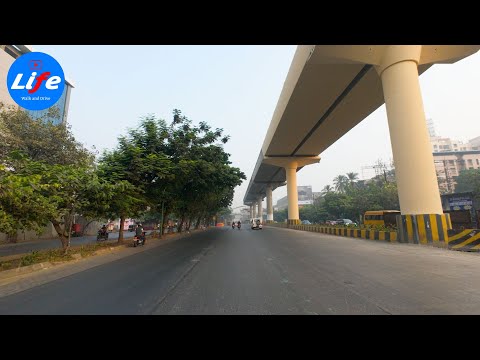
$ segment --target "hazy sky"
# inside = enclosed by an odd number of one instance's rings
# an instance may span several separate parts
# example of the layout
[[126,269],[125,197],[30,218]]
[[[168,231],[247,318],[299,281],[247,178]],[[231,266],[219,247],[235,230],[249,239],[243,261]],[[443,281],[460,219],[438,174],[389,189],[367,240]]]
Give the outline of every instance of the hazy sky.
[[[115,147],[117,136],[127,133],[128,128],[136,127],[140,118],[149,113],[171,122],[173,108],[178,108],[195,123],[206,121],[213,127],[223,128],[225,133],[231,135],[231,139],[225,146],[233,165],[238,167],[247,175],[247,179],[236,191],[232,207],[243,206],[243,198],[291,62],[297,46],[85,46],[33,45],[34,50],[48,53],[58,60],[66,75],[75,85],[71,97],[68,120],[77,139],[89,147],[94,146],[99,150]],[[480,136],[479,86],[480,82],[480,52],[452,65],[435,65],[425,72],[420,79],[426,117],[434,120],[437,135],[465,140]],[[337,175],[352,171],[362,176],[361,167],[373,165],[377,159],[390,160],[392,156],[386,112],[383,105],[324,152],[320,163],[303,168],[298,174],[298,185],[311,185],[314,191],[319,191]],[[286,186],[273,191],[273,202],[286,195]],[[365,172],[365,179],[375,175],[371,170]]]

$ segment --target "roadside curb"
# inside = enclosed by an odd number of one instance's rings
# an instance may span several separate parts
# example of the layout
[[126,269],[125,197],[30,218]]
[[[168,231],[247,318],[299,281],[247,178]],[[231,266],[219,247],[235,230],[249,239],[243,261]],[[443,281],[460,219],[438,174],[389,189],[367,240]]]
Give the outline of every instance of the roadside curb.
[[37,271],[37,270],[41,270],[50,268],[56,264],[49,262],[41,262],[43,263],[39,263],[31,265],[20,267],[13,269],[2,271],[0,273],[0,280],[9,278]]

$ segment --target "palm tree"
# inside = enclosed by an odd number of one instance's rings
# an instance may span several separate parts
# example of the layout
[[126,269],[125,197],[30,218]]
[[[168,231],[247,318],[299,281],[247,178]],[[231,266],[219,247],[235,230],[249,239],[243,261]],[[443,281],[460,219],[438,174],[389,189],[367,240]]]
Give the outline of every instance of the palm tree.
[[350,172],[346,174],[346,176],[349,182],[351,187],[353,188],[354,185],[356,180],[358,180],[358,173]]
[[334,177],[334,182],[336,191],[340,193],[344,193],[347,187],[349,182],[348,178],[344,175],[338,175],[335,179]]
[[330,185],[326,185],[321,192],[323,196],[324,195],[326,194],[334,191],[333,187]]

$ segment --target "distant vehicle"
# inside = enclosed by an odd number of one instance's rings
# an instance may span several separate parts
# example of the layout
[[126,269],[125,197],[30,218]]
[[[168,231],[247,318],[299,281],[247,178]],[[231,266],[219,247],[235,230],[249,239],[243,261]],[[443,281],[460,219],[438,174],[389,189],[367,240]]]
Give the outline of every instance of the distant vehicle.
[[139,236],[135,235],[133,239],[133,246],[136,247],[140,245],[145,245],[146,239],[146,232],[144,231],[143,230],[142,235]]
[[251,227],[252,231],[254,229],[259,229],[261,230],[263,228],[262,221],[260,218],[254,218],[250,220]]
[[336,221],[334,220],[326,220],[325,224],[330,225],[336,225]]
[[300,223],[307,225],[311,225],[312,223],[308,220],[304,220]]
[[217,225],[215,226],[220,227],[224,227],[224,223],[219,223],[221,222],[217,223]]
[[109,240],[108,239],[109,234],[106,228],[104,232],[101,228],[97,233],[97,241],[105,240]]
[[397,210],[381,210],[377,211],[366,211],[364,215],[364,225],[375,225],[392,226],[396,226],[396,216],[401,214],[401,212]]
[[357,226],[357,223],[356,223],[349,219],[339,219],[335,220],[335,225],[353,226]]

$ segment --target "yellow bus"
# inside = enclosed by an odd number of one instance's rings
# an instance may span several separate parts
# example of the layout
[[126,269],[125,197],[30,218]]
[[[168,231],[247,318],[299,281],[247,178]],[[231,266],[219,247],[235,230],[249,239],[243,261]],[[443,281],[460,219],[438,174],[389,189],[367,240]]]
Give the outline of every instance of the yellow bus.
[[397,210],[381,210],[377,211],[366,211],[364,215],[364,225],[371,225],[396,226],[396,216],[401,214],[401,212]]

